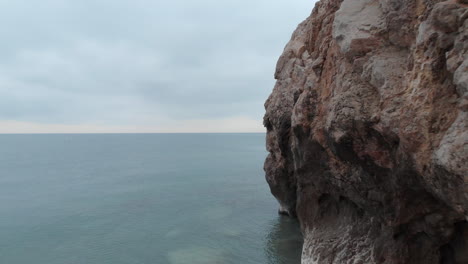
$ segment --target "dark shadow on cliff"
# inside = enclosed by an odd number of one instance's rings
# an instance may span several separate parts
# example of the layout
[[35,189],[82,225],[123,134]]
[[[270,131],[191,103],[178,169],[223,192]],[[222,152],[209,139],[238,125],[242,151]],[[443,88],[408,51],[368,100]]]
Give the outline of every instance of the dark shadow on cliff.
[[277,219],[273,220],[270,225],[270,231],[265,239],[265,253],[268,260],[268,264],[301,264],[301,258],[303,239],[297,219],[279,215]]

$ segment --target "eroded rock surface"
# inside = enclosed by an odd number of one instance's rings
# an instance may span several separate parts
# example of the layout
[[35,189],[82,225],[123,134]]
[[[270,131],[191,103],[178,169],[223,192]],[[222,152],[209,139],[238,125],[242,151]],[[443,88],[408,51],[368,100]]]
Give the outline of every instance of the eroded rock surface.
[[440,1],[436,0],[322,0],[316,4],[311,16],[298,26],[278,62],[275,76],[277,83],[265,104],[266,112],[264,123],[267,128],[267,148],[270,153],[265,162],[266,178],[273,194],[280,203],[280,212],[298,217],[305,237],[302,260],[303,264],[320,263],[458,263],[468,264],[468,3],[463,0]]

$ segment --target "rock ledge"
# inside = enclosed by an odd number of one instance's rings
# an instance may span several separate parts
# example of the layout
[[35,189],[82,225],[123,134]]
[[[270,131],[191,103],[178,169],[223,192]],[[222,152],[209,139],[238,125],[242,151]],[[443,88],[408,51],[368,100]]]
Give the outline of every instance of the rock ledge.
[[310,17],[300,24],[280,57],[275,74],[277,82],[271,95],[265,103],[266,113],[263,121],[267,129],[267,148],[270,153],[265,162],[266,178],[273,194],[280,203],[280,212],[298,217],[305,237],[302,260],[303,264],[322,263],[409,263],[416,264],[449,263],[468,264],[468,5],[466,0],[439,1],[435,0],[323,0],[317,3]]

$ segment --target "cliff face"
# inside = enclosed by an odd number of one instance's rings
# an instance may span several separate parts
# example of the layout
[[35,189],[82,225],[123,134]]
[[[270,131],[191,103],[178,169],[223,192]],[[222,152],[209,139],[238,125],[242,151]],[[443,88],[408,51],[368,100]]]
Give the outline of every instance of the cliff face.
[[304,234],[303,263],[468,263],[468,1],[464,0],[322,0],[316,4],[311,16],[298,26],[278,62],[275,76],[277,83],[265,104],[266,110],[264,124],[267,128],[267,148],[270,153],[265,162],[266,177],[272,192],[280,204],[280,212],[298,217]]

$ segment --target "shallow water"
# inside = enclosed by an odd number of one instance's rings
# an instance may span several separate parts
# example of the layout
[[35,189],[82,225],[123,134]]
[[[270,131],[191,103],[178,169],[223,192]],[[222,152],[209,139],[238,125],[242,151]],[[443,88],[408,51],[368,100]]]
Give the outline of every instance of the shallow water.
[[17,264],[140,264],[256,263],[287,264],[300,263],[301,239],[296,221],[276,215],[277,204],[269,192],[262,168],[265,153],[264,134],[111,134],[107,135],[0,135],[0,263]]

